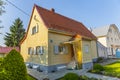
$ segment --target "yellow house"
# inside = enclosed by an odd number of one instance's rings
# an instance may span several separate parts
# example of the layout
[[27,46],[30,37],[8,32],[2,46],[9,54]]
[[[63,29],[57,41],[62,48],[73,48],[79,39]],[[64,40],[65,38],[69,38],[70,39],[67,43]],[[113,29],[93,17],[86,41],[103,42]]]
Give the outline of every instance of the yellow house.
[[32,13],[28,27],[27,32],[24,38],[22,39],[21,44],[21,51],[20,51],[23,57],[25,62],[34,65],[39,65],[39,68],[40,70],[49,72],[58,70],[64,68],[70,68],[74,69],[76,67],[77,69],[81,69],[82,68],[87,69],[92,68],[93,64],[93,59],[96,59],[97,57],[96,40],[97,40],[95,36],[81,23],[72,19],[68,18],[57,13],[56,13],[54,9],[48,10],[43,8],[36,5],[34,5],[32,12]]

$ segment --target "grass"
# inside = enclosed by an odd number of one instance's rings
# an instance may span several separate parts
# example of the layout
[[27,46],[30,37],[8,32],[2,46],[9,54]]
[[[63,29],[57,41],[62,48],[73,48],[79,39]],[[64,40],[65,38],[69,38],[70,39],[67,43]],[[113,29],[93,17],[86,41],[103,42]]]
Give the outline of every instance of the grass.
[[120,61],[117,61],[111,64],[107,64],[109,65],[104,66],[105,75],[108,75],[118,77],[120,78]]
[[[103,70],[102,72],[98,66],[97,70],[96,68],[90,71],[90,72],[104,75],[109,76],[116,77],[120,78],[120,61],[116,61],[116,62],[103,66]],[[95,65],[94,64],[94,66],[95,66]]]
[[36,80],[36,79],[29,75],[28,76],[28,80]]
[[118,62],[115,62],[111,64],[104,66],[105,71],[109,72],[113,72],[120,73],[120,61],[116,61]]

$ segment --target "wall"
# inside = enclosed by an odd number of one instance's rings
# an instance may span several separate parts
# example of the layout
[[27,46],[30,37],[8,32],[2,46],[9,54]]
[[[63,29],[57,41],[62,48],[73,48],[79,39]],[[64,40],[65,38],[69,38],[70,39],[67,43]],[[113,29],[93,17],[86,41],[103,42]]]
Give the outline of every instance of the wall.
[[[55,45],[59,45],[64,42],[68,42],[71,38],[71,36],[67,36],[67,35],[60,34],[49,32],[49,37],[48,35],[49,42],[48,40],[49,44],[48,55],[49,56],[48,60],[48,64],[51,65],[62,64],[69,63],[71,60],[71,56],[72,50],[71,52],[72,49],[70,44],[66,44],[68,47],[68,53],[66,54],[61,53],[57,54],[54,53],[54,47]],[[52,39],[52,43],[51,41]]]
[[92,58],[96,60],[98,57],[97,49],[97,45],[96,42],[97,44],[96,40],[92,40],[91,43],[92,56]]
[[107,48],[104,46],[99,42],[97,42],[98,53],[98,57],[102,57],[107,58],[108,57]]
[[106,48],[107,46],[106,36],[103,37],[98,37],[98,40],[101,44],[102,42],[102,46],[103,44]]
[[[48,63],[48,30],[44,24],[41,18],[37,12],[37,11],[38,10],[34,9],[31,20],[31,23],[30,21],[28,28],[29,26],[27,36],[26,38],[21,45],[21,53],[23,57],[25,62],[30,62],[38,64],[46,65],[47,67]],[[45,54],[41,55],[37,55],[33,54],[34,55],[28,55],[28,48],[30,47],[35,48],[37,46],[45,46]],[[32,30],[32,29],[37,23],[39,25],[38,32],[37,33],[33,35],[31,34]]]
[[[83,58],[83,63],[92,62],[92,54],[91,41],[87,40],[83,40],[82,42],[82,46]],[[84,46],[88,45],[88,48]],[[93,47],[93,46],[92,45],[92,47]]]

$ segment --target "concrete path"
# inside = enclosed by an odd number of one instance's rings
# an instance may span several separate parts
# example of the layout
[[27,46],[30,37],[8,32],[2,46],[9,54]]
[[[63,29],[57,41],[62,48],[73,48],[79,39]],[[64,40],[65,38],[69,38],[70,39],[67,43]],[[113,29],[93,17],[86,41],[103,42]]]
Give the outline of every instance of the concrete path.
[[70,72],[75,73],[79,75],[83,75],[87,76],[91,78],[93,77],[98,79],[107,80],[120,80],[119,78],[112,77],[101,75],[91,73],[87,72],[85,71],[87,70],[62,70],[57,72],[51,73],[45,74],[47,73],[39,72],[37,71],[32,69],[28,69],[28,73],[34,77],[38,80],[43,80],[44,78],[48,78],[50,80],[55,80],[64,76],[65,74]]
[[93,77],[98,79],[107,80],[120,80],[119,78],[106,76],[102,75],[101,75],[90,73],[86,72],[88,73],[83,74],[91,78]]
[[51,73],[37,72],[39,71],[32,69],[27,69],[28,73],[29,74],[33,76],[34,77],[39,80],[43,80],[45,78],[49,78],[51,80],[55,80],[62,77],[67,73],[71,73],[69,72],[75,73],[79,75],[83,75],[88,71],[86,70],[81,69],[83,70],[63,70],[52,73]]
[[[28,73],[29,74],[36,78],[38,80],[43,80],[44,78],[48,78],[50,80],[55,80],[62,77],[67,73],[71,73],[69,72],[75,73],[79,75],[85,75],[91,78],[92,77],[104,80],[120,80],[119,78],[112,77],[101,75],[91,73],[87,72],[89,70],[80,69],[82,70],[61,70],[53,73],[49,73],[39,72],[37,70],[31,69],[27,68],[29,69],[27,69]],[[113,60],[111,59],[103,63],[100,64],[104,65],[109,64],[114,62],[118,60],[114,59]]]

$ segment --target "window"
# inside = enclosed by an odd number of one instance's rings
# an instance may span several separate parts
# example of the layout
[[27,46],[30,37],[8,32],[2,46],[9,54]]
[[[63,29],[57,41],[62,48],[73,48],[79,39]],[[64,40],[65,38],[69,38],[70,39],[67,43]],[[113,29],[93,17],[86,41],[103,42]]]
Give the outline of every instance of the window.
[[54,52],[55,54],[64,53],[68,53],[68,47],[64,45],[59,45],[61,46],[55,45],[54,48]]
[[36,52],[37,56],[39,54],[43,55],[41,54],[45,53],[45,52],[44,48],[45,50],[44,46],[37,46],[36,48]]
[[36,32],[36,27],[33,27],[32,30],[32,34],[35,34]]
[[32,29],[32,34],[34,34],[38,32],[39,25],[37,23],[36,26],[35,25]]
[[31,55],[34,53],[34,49],[30,47],[28,49],[28,54]]
[[84,45],[84,51],[85,53],[89,53],[89,45]]
[[54,48],[54,53],[57,54],[59,53],[59,46],[55,45]]

